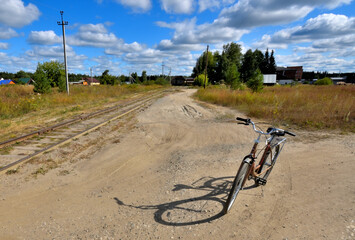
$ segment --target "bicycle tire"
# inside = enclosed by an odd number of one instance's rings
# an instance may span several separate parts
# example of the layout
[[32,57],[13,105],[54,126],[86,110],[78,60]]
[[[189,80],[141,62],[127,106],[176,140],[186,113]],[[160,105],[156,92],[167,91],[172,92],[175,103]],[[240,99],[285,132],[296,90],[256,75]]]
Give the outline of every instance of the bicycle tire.
[[235,178],[230,192],[227,199],[224,209],[224,212],[226,215],[231,208],[239,192],[242,188],[248,175],[250,167],[249,163],[243,160],[237,174]]
[[[271,148],[271,151],[266,154],[264,163],[263,164],[260,168],[259,172],[262,172],[263,170],[264,169],[269,168],[266,172],[259,176],[261,178],[265,180],[267,179],[273,168],[276,162],[278,156],[280,152],[280,146],[278,145],[276,146]],[[255,182],[257,186],[259,183]],[[271,152],[272,154],[269,153]]]

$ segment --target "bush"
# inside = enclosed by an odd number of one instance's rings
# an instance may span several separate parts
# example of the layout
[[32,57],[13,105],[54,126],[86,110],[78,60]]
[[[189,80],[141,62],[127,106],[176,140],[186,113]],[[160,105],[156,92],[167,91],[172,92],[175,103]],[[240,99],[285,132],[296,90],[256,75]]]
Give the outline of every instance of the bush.
[[36,71],[36,72],[34,75],[34,87],[33,91],[39,93],[50,93],[51,91],[51,87],[50,82],[46,76],[44,72],[40,71]]
[[319,79],[313,84],[318,85],[333,85],[333,82],[330,78],[326,77],[322,79]]
[[168,85],[169,83],[169,81],[161,77],[159,77],[159,78],[155,80],[155,83],[159,85]]
[[[199,86],[204,86],[205,82],[205,74],[201,74],[197,76],[194,80],[194,85]],[[206,81],[206,85],[208,85],[208,82],[209,80],[207,75]]]

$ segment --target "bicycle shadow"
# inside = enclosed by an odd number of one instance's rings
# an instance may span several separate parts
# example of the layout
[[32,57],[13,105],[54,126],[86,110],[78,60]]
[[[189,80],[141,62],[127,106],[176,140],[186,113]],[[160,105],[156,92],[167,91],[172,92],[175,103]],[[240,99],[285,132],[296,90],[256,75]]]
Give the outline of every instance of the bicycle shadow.
[[224,214],[223,210],[225,202],[229,193],[232,182],[234,177],[221,177],[217,178],[209,177],[203,177],[189,185],[179,184],[175,185],[172,191],[174,192],[184,190],[203,191],[207,193],[201,196],[154,205],[142,205],[136,206],[124,203],[116,197],[114,199],[118,205],[143,210],[155,210],[154,219],[157,223],[170,226],[182,226],[195,225],[210,222],[223,216]]

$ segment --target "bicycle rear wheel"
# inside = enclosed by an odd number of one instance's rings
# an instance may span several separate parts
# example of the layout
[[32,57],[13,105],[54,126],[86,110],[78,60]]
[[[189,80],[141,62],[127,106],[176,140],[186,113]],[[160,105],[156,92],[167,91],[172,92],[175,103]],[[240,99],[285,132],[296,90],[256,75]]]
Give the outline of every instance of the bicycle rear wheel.
[[[273,167],[275,164],[280,151],[280,146],[278,145],[273,147],[272,147],[270,151],[266,154],[264,163],[263,164],[258,171],[259,173],[263,173],[258,177],[266,180],[271,172]],[[257,185],[260,185],[258,184],[260,183],[256,182]]]
[[248,163],[243,160],[243,161],[234,180],[231,191],[230,192],[225,205],[224,209],[224,213],[227,214],[228,210],[229,211],[233,204],[239,192],[242,188],[245,181],[248,176],[249,171],[250,167],[249,163]]

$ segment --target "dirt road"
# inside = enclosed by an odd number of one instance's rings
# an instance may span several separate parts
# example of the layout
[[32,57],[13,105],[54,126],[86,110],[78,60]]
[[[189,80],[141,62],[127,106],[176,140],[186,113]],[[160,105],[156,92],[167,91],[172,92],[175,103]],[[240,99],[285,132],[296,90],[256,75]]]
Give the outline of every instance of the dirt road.
[[354,135],[339,135],[332,133],[310,133],[293,129],[299,136],[288,141],[265,187],[253,188],[241,191],[230,213],[223,216],[221,212],[232,181],[243,156],[249,152],[254,135],[251,128],[230,121],[241,114],[233,110],[199,103],[189,97],[195,90],[185,90],[157,100],[154,104],[134,116],[106,126],[95,132],[83,137],[59,150],[53,151],[22,167],[18,173],[0,176],[0,239],[355,239],[355,164],[354,160],[355,144]]

